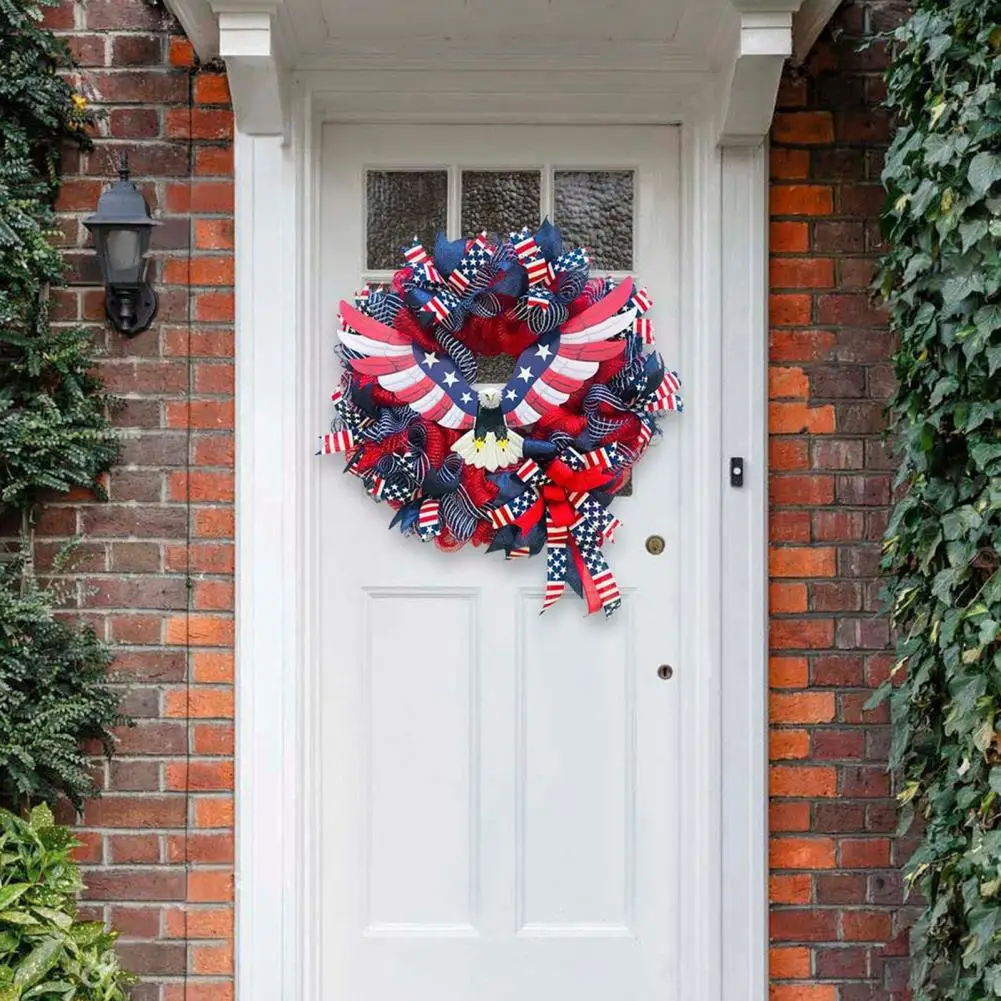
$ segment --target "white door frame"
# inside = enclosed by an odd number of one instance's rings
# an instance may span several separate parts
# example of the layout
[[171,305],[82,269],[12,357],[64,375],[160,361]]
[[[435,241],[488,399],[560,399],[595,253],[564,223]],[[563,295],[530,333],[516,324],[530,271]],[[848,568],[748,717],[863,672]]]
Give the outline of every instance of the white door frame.
[[[237,394],[237,765],[236,970],[239,1001],[320,1001],[315,872],[319,854],[316,690],[318,561],[313,529],[323,514],[317,505],[318,464],[314,456],[316,402],[329,387],[316,386],[308,340],[322,335],[317,301],[318,144],[323,121],[420,121],[395,87],[352,91],[332,73],[277,74],[273,40],[246,40],[274,17],[257,13],[221,48],[230,65],[239,125],[236,141]],[[763,141],[782,64],[791,47],[791,17],[756,13],[743,33],[721,99],[694,116],[667,105],[658,118],[655,95],[638,95],[636,120],[682,125],[684,269],[682,357],[687,402],[679,468],[685,469],[692,525],[681,560],[696,616],[692,631],[699,645],[688,652],[704,678],[689,709],[721,736],[712,753],[686,763],[696,786],[717,791],[696,803],[700,838],[682,870],[686,917],[681,944],[690,994],[706,1001],[763,1001],[767,992],[766,571],[766,359],[767,157]],[[423,76],[420,106],[433,107],[435,121],[632,121],[618,106],[602,108],[588,98],[537,114],[531,85],[500,90],[505,100],[482,117],[457,101],[448,71]],[[728,483],[728,457],[745,458],[745,486],[735,490]]]

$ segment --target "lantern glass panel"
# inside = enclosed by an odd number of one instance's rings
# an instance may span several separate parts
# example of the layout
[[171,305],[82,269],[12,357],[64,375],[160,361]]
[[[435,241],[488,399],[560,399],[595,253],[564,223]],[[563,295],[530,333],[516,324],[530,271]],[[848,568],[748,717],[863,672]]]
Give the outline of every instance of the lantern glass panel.
[[132,274],[133,280],[137,280],[139,265],[141,260],[140,235],[135,229],[112,229],[108,234],[107,239],[108,267],[112,274]]

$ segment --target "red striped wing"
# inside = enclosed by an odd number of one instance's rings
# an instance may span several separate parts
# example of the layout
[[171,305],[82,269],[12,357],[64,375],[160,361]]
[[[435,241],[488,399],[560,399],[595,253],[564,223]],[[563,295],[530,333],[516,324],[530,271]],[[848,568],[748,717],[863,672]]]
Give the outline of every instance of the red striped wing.
[[449,428],[460,430],[471,428],[475,422],[477,396],[445,353],[426,352],[400,331],[379,322],[342,300],[340,304],[341,325],[337,335],[345,346],[362,357],[349,357],[345,360],[356,372],[376,377],[380,385],[395,396],[401,404],[408,405],[427,419]]
[[[631,329],[636,315],[635,307],[620,313],[633,294],[633,279],[627,278],[604,298],[565,323],[557,334],[547,335],[522,353],[515,367],[515,373],[503,393],[503,406],[507,424],[512,427],[525,426],[535,423],[544,414],[560,406],[596,373],[601,362],[617,357],[625,350],[626,340],[610,340],[624,330]],[[526,381],[525,372],[531,372],[531,378]]]

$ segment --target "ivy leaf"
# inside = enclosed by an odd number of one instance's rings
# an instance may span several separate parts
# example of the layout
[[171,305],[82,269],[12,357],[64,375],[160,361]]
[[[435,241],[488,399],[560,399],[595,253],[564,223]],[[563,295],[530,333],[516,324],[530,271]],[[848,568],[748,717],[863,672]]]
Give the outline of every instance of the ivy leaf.
[[968,171],[968,181],[975,194],[979,197],[983,197],[994,183],[1001,178],[1001,156],[986,152],[980,152],[971,160]]

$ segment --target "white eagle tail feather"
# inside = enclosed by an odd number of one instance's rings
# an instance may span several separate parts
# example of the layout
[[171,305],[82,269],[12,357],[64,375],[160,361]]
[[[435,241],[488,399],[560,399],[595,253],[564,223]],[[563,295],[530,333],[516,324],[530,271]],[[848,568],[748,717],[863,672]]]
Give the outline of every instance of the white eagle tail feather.
[[469,431],[454,443],[452,450],[460,455],[467,464],[490,471],[508,467],[520,461],[523,456],[523,438],[508,428],[506,439],[498,439],[493,431],[487,432],[481,442],[477,443],[475,429]]

